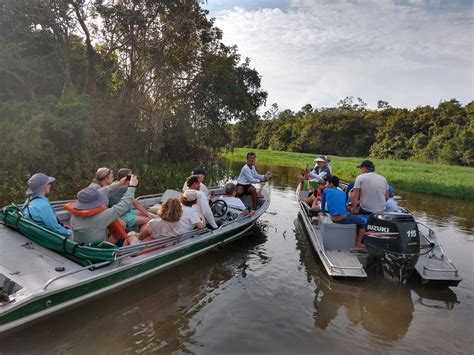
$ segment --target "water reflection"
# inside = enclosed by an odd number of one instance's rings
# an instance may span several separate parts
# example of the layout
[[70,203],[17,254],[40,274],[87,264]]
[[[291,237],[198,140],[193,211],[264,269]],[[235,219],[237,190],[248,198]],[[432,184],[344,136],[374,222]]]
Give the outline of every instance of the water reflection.
[[227,284],[245,276],[245,269],[251,268],[256,263],[265,263],[269,261],[264,246],[267,237],[265,233],[266,226],[260,222],[246,237],[232,243],[232,249],[227,248],[215,251],[194,259],[182,265],[86,304],[77,309],[69,311],[14,333],[5,340],[0,348],[0,353],[59,353],[66,354],[76,352],[93,354],[98,353],[153,353],[157,352],[170,353],[176,351],[190,353],[189,346],[201,346],[193,339],[195,325],[190,325],[190,320],[213,302]]
[[353,325],[360,325],[373,336],[379,339],[391,342],[403,338],[407,332],[413,319],[414,301],[425,307],[440,308],[451,310],[458,301],[455,293],[449,288],[439,289],[420,286],[420,280],[414,280],[406,285],[400,285],[372,274],[366,281],[359,281],[335,280],[326,274],[306,235],[301,221],[297,218],[295,222],[295,229],[296,247],[300,254],[301,267],[305,269],[308,282],[313,282],[316,286],[313,304],[314,308],[313,316],[315,328],[326,329],[333,322],[340,323],[341,311]]

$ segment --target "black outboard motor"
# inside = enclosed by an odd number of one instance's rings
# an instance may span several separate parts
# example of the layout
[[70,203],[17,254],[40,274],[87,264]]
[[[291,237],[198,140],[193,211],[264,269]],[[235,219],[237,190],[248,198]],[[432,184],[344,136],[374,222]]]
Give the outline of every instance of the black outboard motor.
[[382,267],[384,275],[402,282],[406,280],[414,268],[419,256],[420,250],[420,237],[416,221],[411,214],[398,212],[383,212],[379,213],[372,213],[369,217],[367,224],[367,229],[364,238],[364,242],[369,252],[369,256],[375,258],[378,265]]

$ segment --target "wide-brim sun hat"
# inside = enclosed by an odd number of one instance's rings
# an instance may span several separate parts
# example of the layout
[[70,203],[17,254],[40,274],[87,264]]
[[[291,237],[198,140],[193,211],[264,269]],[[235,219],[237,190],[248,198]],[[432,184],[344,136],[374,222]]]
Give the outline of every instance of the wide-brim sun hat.
[[27,195],[35,194],[41,192],[44,187],[56,181],[57,180],[53,177],[47,176],[46,174],[42,173],[37,173],[33,175],[32,175],[28,181],[27,185],[28,185],[26,192]]
[[73,203],[73,207],[77,209],[83,210],[96,208],[108,204],[108,199],[104,192],[97,188],[93,187],[88,187],[79,191],[77,195],[77,200]]
[[326,162],[326,160],[320,157],[318,157],[313,160],[316,162]]

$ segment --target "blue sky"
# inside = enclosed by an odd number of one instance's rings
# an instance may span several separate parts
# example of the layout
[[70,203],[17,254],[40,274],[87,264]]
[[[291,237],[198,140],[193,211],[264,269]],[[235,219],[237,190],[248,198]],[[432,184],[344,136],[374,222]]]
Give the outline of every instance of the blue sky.
[[326,1],[318,0],[208,0],[203,6],[210,10],[210,16],[216,19],[215,23],[224,33],[224,43],[238,46],[240,55],[251,58],[251,64],[262,76],[262,86],[269,94],[267,107],[276,102],[281,109],[297,110],[309,102],[314,107],[334,107],[339,100],[347,96],[361,97],[371,108],[375,108],[378,100],[388,101],[392,106],[413,108],[419,105],[430,105],[437,106],[440,101],[456,98],[464,104],[474,99],[474,1],[410,0],[339,0]]

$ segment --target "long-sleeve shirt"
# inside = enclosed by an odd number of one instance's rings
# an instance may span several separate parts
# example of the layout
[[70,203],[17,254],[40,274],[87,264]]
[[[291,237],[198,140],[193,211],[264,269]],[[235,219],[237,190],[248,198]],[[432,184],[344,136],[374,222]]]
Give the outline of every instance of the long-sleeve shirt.
[[110,208],[107,209],[102,212],[95,215],[86,217],[74,215],[71,216],[71,225],[73,229],[74,240],[80,243],[91,243],[105,241],[108,235],[107,227],[110,224],[121,216],[130,209],[131,204],[134,197],[135,187],[128,187],[127,191],[119,202]]
[[326,187],[323,191],[322,196],[321,207],[322,211],[327,211],[331,215],[348,215],[349,213],[346,208],[346,196],[344,192],[335,187]]
[[31,220],[37,224],[60,234],[66,236],[72,235],[72,231],[67,229],[59,223],[54,209],[49,202],[49,200],[46,196],[42,195],[33,195],[30,197],[30,201],[28,205],[24,207],[23,212],[25,215],[25,217]]
[[311,177],[317,181],[318,180],[326,176],[329,177],[331,174],[329,168],[326,166],[324,166],[321,170],[317,165],[307,174]]
[[260,182],[264,179],[263,175],[258,174],[254,166],[250,167],[248,166],[250,165],[246,164],[242,167],[240,174],[238,178],[238,184],[247,185]]
[[211,209],[209,205],[208,197],[203,192],[199,191],[197,191],[197,203],[192,206],[192,208],[195,208],[211,227],[215,229],[219,227],[217,225],[216,223]]

